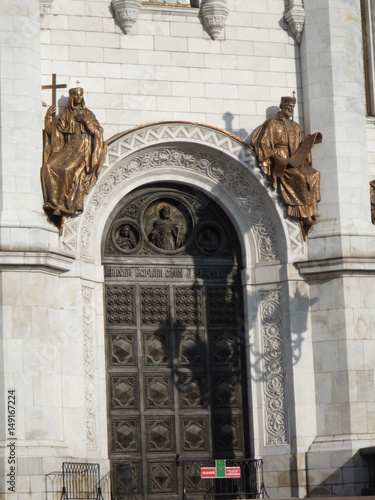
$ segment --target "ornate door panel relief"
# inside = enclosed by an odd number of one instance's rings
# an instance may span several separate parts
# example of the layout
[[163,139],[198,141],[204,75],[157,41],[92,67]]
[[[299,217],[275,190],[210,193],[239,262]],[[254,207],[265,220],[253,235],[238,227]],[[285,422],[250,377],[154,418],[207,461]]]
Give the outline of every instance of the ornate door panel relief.
[[133,491],[139,498],[182,498],[181,470],[177,458],[197,460],[248,456],[249,431],[246,396],[246,375],[242,329],[243,315],[239,274],[239,256],[236,236],[227,217],[211,200],[187,189],[163,186],[144,189],[127,198],[116,210],[106,230],[103,246],[105,283],[110,455],[117,490],[120,494],[124,484],[123,463],[131,463]]

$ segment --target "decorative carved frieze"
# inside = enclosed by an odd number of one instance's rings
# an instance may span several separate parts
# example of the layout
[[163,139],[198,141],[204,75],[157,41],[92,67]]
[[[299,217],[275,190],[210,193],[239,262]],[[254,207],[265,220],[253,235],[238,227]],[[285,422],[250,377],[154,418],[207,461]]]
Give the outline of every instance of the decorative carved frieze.
[[286,386],[286,377],[284,357],[283,323],[281,305],[281,292],[278,290],[261,293],[261,310],[262,332],[264,364],[264,381],[265,415],[266,441],[267,445],[280,445],[288,442],[285,386]]
[[83,323],[84,362],[84,380],[85,398],[86,420],[86,439],[88,448],[96,448],[97,444],[96,431],[95,391],[95,376],[94,353],[94,290],[88,287],[82,287]]
[[229,13],[229,9],[227,5],[227,0],[203,0],[201,8],[201,12],[204,24],[210,35],[213,40],[217,39],[225,26],[227,18]]
[[303,5],[302,0],[289,0],[289,7],[286,13],[284,14],[284,18],[288,25],[296,40],[299,45],[302,41],[302,35],[304,27],[305,19],[305,10]]
[[168,291],[167,287],[159,288],[160,287],[152,288],[145,287],[141,289],[141,318],[142,324],[147,324],[151,325],[153,324],[162,325],[167,323],[169,319],[169,310]]
[[209,316],[209,324],[212,325],[235,324],[235,293],[234,289],[221,287],[210,287],[208,290]]
[[179,325],[202,325],[203,319],[202,288],[193,288],[181,287],[183,288],[176,287],[175,290],[176,316],[176,323]]
[[137,20],[139,12],[141,8],[141,0],[112,0],[111,5],[112,11],[115,19],[121,29],[125,35],[129,33],[132,27]]
[[135,322],[134,288],[135,287],[108,286],[106,290],[107,296],[107,320],[109,324],[134,324]]

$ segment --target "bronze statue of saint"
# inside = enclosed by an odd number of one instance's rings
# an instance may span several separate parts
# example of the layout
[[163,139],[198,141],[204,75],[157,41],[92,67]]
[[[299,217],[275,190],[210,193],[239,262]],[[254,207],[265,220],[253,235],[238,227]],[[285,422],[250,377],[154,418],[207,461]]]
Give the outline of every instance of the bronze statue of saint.
[[82,214],[84,197],[89,193],[96,181],[106,155],[107,145],[103,140],[103,131],[95,116],[85,105],[82,88],[78,87],[69,90],[69,98],[67,107],[57,116],[56,127],[51,126],[55,116],[55,106],[51,106],[47,111],[45,118],[43,164],[41,174],[44,202],[43,207],[47,214],[53,216]]
[[314,143],[321,142],[322,138],[321,134],[317,133],[309,136],[302,143],[302,135],[299,125],[292,119],[295,102],[295,97],[281,97],[280,112],[265,121],[255,133],[252,139],[251,145],[258,159],[258,164],[273,184],[274,188],[278,190],[285,205],[289,216],[298,218],[302,224],[305,234],[309,233],[312,227],[316,222],[318,201],[320,201],[320,173],[311,166],[311,150]]
[[160,249],[172,251],[181,246],[181,242],[179,232],[179,226],[171,219],[171,206],[164,204],[157,210],[158,216],[153,225],[153,229],[148,236],[149,241]]

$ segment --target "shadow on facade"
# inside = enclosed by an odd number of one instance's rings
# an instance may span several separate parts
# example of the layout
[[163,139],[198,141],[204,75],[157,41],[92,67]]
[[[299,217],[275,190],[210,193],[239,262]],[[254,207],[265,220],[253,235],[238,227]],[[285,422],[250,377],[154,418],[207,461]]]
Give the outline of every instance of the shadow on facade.
[[[345,462],[343,460],[346,454],[351,455],[353,451],[337,450],[328,452],[322,451],[306,454],[306,464],[308,484],[308,496],[312,498],[323,497],[339,497],[373,495],[374,490],[369,489],[369,472],[368,465],[361,456],[360,452],[355,453],[350,459]],[[322,470],[322,464],[328,464],[323,472]],[[326,473],[329,470],[333,470],[331,474]],[[335,447],[333,442],[332,448]]]

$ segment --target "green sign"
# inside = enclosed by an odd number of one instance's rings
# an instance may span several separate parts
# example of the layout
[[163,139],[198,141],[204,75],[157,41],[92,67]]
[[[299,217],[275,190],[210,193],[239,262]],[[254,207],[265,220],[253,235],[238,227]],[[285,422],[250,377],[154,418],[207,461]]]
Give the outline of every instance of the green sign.
[[216,470],[216,477],[219,478],[225,478],[226,474],[225,470],[226,468],[226,460],[222,459],[220,460],[215,460]]

